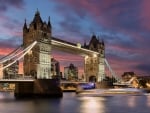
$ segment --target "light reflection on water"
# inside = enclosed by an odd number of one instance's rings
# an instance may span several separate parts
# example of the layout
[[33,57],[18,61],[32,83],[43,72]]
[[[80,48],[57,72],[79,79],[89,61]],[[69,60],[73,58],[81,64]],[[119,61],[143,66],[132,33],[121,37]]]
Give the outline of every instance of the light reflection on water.
[[127,103],[129,107],[134,108],[136,105],[136,97],[134,96],[129,97],[127,99]]
[[83,97],[79,99],[81,102],[81,104],[80,109],[81,113],[92,113],[94,110],[94,113],[100,113],[98,112],[105,113],[105,107],[103,102],[105,101],[105,98],[101,97]]
[[1,94],[0,92],[0,113],[150,113],[150,95],[136,96],[125,96],[121,95],[119,96],[99,97],[77,97],[75,93],[64,93],[64,94],[63,98],[43,99],[28,99],[16,100],[13,95],[13,93],[6,92],[2,92]]
[[150,107],[150,95],[148,96],[147,97],[147,102],[146,102],[148,107]]

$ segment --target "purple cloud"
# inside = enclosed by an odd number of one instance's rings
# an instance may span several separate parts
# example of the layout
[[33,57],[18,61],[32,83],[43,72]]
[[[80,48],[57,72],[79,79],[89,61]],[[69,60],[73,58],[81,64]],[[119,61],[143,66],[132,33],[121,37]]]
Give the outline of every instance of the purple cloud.
[[13,7],[20,9],[23,8],[25,2],[23,1],[25,0],[0,0],[0,12],[6,11],[8,8]]
[[[150,1],[130,0],[123,1],[117,0],[114,1],[110,0],[91,0],[93,1],[87,0],[75,0],[77,1],[71,0],[54,0],[59,4],[56,8],[58,12],[58,13],[62,15],[64,19],[60,24],[61,27],[65,29],[64,31],[69,32],[77,32],[79,33],[79,37],[82,37],[83,32],[81,32],[84,28],[88,32],[90,31],[89,27],[87,30],[84,26],[82,19],[86,21],[86,18],[89,18],[92,22],[93,20],[93,25],[96,25],[95,30],[100,37],[103,38],[106,44],[106,54],[111,61],[114,60],[119,65],[124,59],[124,64],[126,64],[126,61],[131,61],[128,63],[128,67],[133,68],[133,70],[137,70],[138,71],[135,67],[141,64],[143,64],[147,65],[150,61],[144,62],[146,61],[142,60],[143,56],[146,57],[150,55],[148,48],[150,47],[149,44],[150,40],[149,38],[150,34],[149,33],[150,29],[149,24],[150,14],[148,13]],[[125,69],[123,70],[130,69],[125,66],[123,66],[121,70]],[[112,65],[114,66],[119,68],[119,66]],[[90,35],[89,37],[85,37],[89,39],[90,39]]]
[[[149,7],[150,2],[147,0],[88,0],[49,0],[49,3],[53,2],[55,5],[52,9],[54,13],[50,14],[50,16],[55,16],[56,18],[55,22],[58,22],[56,26],[54,24],[53,31],[55,31],[52,36],[72,42],[79,42],[83,44],[86,40],[87,44],[90,39],[93,32],[105,41],[106,49],[106,56],[111,63],[112,67],[114,67],[120,75],[125,71],[132,69],[138,72],[144,71],[148,72],[148,68],[150,63],[149,59],[150,53],[148,48],[150,48],[149,42],[150,42],[150,26],[149,22],[150,18]],[[8,13],[12,7],[16,10],[17,9],[25,8],[26,10],[30,9],[32,13],[32,7],[27,6],[31,2],[20,0],[0,0],[0,9],[1,15],[0,19],[1,23],[0,24],[0,28],[1,48],[9,47],[14,48],[21,43],[21,38],[17,38],[22,36],[22,27],[23,23],[20,22],[20,16],[18,20]],[[62,53],[58,58],[64,63],[61,64],[65,65],[65,61],[63,62]],[[78,62],[80,59],[70,56]],[[13,42],[13,45],[6,42]],[[54,55],[59,56],[59,53]],[[42,3],[43,7],[45,2]],[[37,7],[33,9],[34,11]],[[24,4],[28,4],[25,6]],[[80,63],[78,63],[80,67]],[[143,67],[145,67],[145,71]]]

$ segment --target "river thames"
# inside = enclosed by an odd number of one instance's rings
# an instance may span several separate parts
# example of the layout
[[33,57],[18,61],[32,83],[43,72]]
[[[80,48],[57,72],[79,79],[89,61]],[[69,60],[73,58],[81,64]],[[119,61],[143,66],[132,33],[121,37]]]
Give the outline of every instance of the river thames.
[[18,100],[14,98],[13,92],[0,92],[0,113],[150,113],[150,96],[149,94],[140,96],[122,95],[102,97],[79,97],[75,94],[77,93],[64,93],[62,98],[56,98],[42,99],[38,98],[34,99],[22,99]]

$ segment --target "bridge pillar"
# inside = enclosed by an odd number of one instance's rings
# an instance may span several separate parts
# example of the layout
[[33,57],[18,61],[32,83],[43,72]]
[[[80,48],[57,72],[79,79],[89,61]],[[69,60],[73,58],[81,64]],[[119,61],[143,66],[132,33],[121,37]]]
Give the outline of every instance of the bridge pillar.
[[26,98],[39,97],[62,97],[63,95],[63,93],[60,87],[59,81],[56,79],[36,79],[35,81],[31,82],[20,82],[15,84],[15,90],[14,94],[16,98],[21,98],[28,97]]
[[97,77],[98,73],[98,66],[97,57],[89,56],[85,56],[84,63],[85,74],[86,80],[87,82],[91,81],[89,82],[96,82],[98,78],[97,79],[98,75]]
[[103,57],[94,55],[95,56],[90,57],[92,56],[86,56],[84,60],[85,60],[84,63],[85,61],[84,66],[85,70],[86,80],[87,82],[91,81],[94,82],[98,82],[102,81],[105,77],[105,69],[104,58]]
[[105,66],[104,62],[105,56],[105,49],[103,40],[101,41],[99,41],[95,35],[93,35],[89,44],[90,45],[84,45],[84,47],[90,50],[98,52],[100,54],[94,54],[90,56],[85,56],[85,60],[84,64],[85,72],[86,80],[87,82],[90,81],[100,82],[101,81],[105,78]]
[[14,93],[15,97],[32,97],[33,95],[34,83],[32,82],[21,82],[23,83],[19,82],[21,83],[15,83],[15,92]]

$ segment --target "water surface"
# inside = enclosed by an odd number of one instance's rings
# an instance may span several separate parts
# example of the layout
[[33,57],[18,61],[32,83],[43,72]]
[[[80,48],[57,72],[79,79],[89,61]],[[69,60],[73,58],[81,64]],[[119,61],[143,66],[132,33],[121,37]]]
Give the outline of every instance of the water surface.
[[43,99],[38,98],[34,99],[22,99],[18,100],[14,98],[14,96],[12,92],[1,92],[0,95],[0,113],[150,113],[150,95],[134,96],[127,96],[121,95],[117,96],[99,97],[79,97],[74,93],[64,93],[63,98]]

